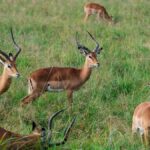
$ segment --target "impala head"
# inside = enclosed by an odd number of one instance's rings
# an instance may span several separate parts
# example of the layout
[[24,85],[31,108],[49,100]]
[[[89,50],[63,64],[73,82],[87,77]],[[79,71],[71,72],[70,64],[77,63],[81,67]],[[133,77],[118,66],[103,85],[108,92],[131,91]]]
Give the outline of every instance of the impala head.
[[91,39],[95,41],[96,45],[96,47],[92,50],[94,51],[89,50],[88,48],[83,45],[79,44],[79,42],[77,38],[77,33],[76,35],[76,39],[77,47],[80,51],[80,53],[84,55],[86,58],[86,62],[87,60],[88,66],[89,68],[98,67],[99,65],[99,63],[97,59],[97,54],[101,54],[100,53],[103,48],[102,47],[101,48],[99,44],[92,35],[92,34],[87,31],[87,32],[91,38]]
[[36,122],[32,122],[32,134],[37,136],[41,138],[41,142],[43,146],[43,147],[47,147],[58,146],[64,144],[65,144],[65,143],[67,140],[72,127],[75,121],[75,117],[70,124],[66,129],[64,133],[64,137],[62,141],[54,143],[51,142],[52,134],[52,123],[54,118],[59,114],[64,111],[64,110],[65,109],[61,110],[55,113],[50,117],[49,116],[48,124],[48,128],[47,132],[45,128],[38,128],[35,123]]
[[19,77],[19,75],[18,71],[16,67],[16,61],[17,57],[21,51],[21,49],[16,43],[14,39],[13,33],[11,28],[11,34],[12,40],[14,44],[15,48],[17,51],[17,52],[14,56],[12,55],[14,54],[10,53],[7,55],[4,51],[0,50],[0,62],[3,66],[4,64],[4,70],[7,72],[8,76],[13,77]]

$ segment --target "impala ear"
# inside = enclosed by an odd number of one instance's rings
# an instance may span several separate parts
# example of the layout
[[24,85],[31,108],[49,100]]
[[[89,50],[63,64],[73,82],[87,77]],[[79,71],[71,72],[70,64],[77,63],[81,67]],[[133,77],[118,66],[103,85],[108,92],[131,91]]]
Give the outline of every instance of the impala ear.
[[13,59],[13,54],[11,53],[9,53],[9,57],[11,61],[12,60],[13,62],[14,57]]
[[85,56],[90,53],[88,52],[90,51],[85,50],[80,50],[80,53]]
[[37,125],[36,124],[33,120],[32,122],[32,131],[34,131]]

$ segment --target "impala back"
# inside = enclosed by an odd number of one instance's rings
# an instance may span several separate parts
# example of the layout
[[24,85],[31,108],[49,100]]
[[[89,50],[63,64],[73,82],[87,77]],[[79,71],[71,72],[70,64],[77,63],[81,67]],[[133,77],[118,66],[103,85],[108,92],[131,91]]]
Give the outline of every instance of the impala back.
[[102,6],[98,4],[94,3],[89,3],[84,6],[84,11],[89,14],[93,14],[102,12],[105,8]]

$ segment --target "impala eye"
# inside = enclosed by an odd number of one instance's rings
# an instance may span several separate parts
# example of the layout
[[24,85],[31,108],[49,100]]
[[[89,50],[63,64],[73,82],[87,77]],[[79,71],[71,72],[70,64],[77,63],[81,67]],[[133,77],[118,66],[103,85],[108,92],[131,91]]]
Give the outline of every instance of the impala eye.
[[8,67],[9,68],[13,67],[9,64]]
[[92,59],[92,56],[89,56],[90,59]]

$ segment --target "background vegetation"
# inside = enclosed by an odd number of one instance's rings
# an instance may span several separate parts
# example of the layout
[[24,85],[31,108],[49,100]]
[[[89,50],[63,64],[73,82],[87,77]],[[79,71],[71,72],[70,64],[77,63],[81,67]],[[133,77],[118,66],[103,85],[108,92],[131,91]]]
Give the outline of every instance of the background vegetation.
[[149,12],[150,8],[150,0],[95,0],[93,1],[103,4],[107,9],[110,14],[114,16],[115,24],[111,26],[105,22],[95,20],[95,16],[92,16],[86,24],[83,21],[84,16],[83,7],[87,0],[25,0],[0,0],[0,48],[8,52],[15,52],[11,39],[9,27],[13,27],[15,39],[23,49],[17,61],[17,65],[22,77],[18,79],[14,79],[10,89],[4,94],[0,96],[0,126],[12,131],[22,134],[27,134],[31,132],[31,121],[33,120],[42,126],[47,126],[47,120],[49,115],[56,111],[67,107],[66,92],[56,93],[45,93],[36,101],[24,108],[20,108],[20,102],[23,97],[27,95],[27,76],[33,71],[41,67],[56,66],[81,67],[84,62],[84,56],[80,55],[76,47],[75,40],[75,34],[78,30],[82,42],[92,49],[95,46],[93,41],[86,35],[86,30],[90,31],[102,45],[104,49],[98,59],[101,65],[98,69],[93,70],[90,80],[78,91],[74,93],[74,100],[73,113],[69,116],[67,112],[56,119],[54,126],[54,139],[61,139],[64,126],[70,121],[74,115],[77,115],[77,119],[67,144],[58,149],[71,149],[120,150],[140,150],[145,148],[141,144],[140,139],[133,140],[131,134],[132,115],[135,108],[141,102],[150,100],[150,90],[147,85],[150,80],[150,16]]

